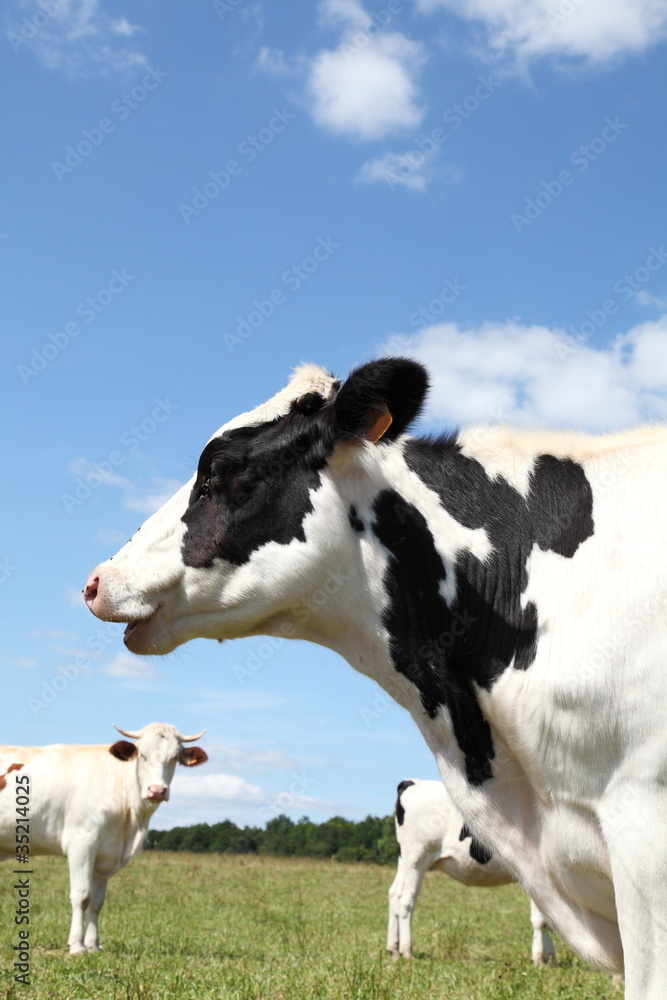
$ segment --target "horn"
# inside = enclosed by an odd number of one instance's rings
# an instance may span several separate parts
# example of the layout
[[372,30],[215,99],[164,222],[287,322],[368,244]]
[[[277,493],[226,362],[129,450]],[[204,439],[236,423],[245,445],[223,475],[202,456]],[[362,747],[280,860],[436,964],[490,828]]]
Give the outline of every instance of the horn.
[[139,732],[133,733],[135,732],[126,731],[117,726],[114,722],[112,725],[116,728],[118,732],[127,737],[133,739],[139,739],[140,734]]
[[206,728],[196,735],[188,736],[180,735],[179,738],[181,742],[193,742],[199,739],[207,732],[207,728]]

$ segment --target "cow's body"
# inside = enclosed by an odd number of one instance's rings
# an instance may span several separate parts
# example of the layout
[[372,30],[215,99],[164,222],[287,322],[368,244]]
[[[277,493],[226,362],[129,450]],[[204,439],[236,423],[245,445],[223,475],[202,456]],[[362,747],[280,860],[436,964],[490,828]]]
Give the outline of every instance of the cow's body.
[[[109,878],[126,865],[141,848],[151,818],[159,804],[169,797],[169,785],[177,762],[196,766],[208,758],[200,747],[182,748],[182,737],[172,725],[153,723],[138,732],[136,745],[126,741],[100,746],[55,745],[40,747],[0,746],[0,770],[5,780],[0,792],[0,858],[17,857],[17,822],[29,828],[29,855],[62,855],[68,857],[72,921],[68,943],[71,955],[99,950],[98,920]],[[22,803],[27,796],[29,803],[17,812],[17,798]]]
[[[468,887],[494,887],[510,883],[514,880],[498,859],[472,835],[441,781],[409,779],[399,784],[395,813],[395,823],[399,854],[396,876],[389,890],[389,911],[387,950],[395,957],[412,958],[412,916],[426,871],[433,866]],[[542,913],[531,899],[530,914],[533,930],[531,956],[534,964],[539,965],[549,962],[554,956],[553,944]]]
[[[667,995],[667,950],[663,925],[667,917],[667,635],[664,500],[667,429],[659,427],[603,437],[484,428],[433,441],[403,435],[421,405],[427,384],[423,368],[411,362],[385,358],[353,372],[343,386],[321,369],[303,368],[276,398],[226,424],[204,448],[197,473],[116,556],[96,569],[86,588],[87,604],[102,619],[130,622],[124,641],[134,653],[166,653],[194,636],[221,639],[260,634],[309,639],[335,649],[410,711],[435,755],[444,782],[467,823],[518,878],[554,926],[583,957],[602,967],[626,972],[626,1000],[663,1000]],[[316,591],[327,599],[310,602],[308,616],[297,612]]]

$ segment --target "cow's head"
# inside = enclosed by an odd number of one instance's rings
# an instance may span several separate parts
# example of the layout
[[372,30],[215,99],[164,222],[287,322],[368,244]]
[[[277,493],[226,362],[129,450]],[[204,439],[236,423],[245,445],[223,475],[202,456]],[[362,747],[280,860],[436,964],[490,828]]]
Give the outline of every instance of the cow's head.
[[[115,556],[95,568],[83,593],[90,610],[103,620],[129,622],[124,641],[131,651],[142,654],[165,654],[193,637],[224,639],[260,634],[289,635],[328,643],[342,621],[348,621],[350,601],[359,599],[367,573],[359,539],[372,520],[372,501],[379,489],[392,483],[391,453],[401,446],[395,442],[419,411],[427,389],[427,376],[421,365],[406,359],[384,359],[357,368],[343,384],[325,370],[309,365],[297,369],[288,386],[266,403],[226,423],[204,446],[195,477],[175,494]],[[321,590],[329,597],[316,608],[308,598]]]
[[161,723],[152,723],[135,732],[125,731],[114,725],[122,735],[136,741],[122,740],[116,742],[108,750],[119,761],[136,761],[136,776],[142,799],[156,805],[169,799],[169,788],[177,762],[190,767],[205,763],[209,756],[199,747],[183,747],[184,743],[193,742],[201,737],[207,730],[193,736],[184,736],[172,725]]

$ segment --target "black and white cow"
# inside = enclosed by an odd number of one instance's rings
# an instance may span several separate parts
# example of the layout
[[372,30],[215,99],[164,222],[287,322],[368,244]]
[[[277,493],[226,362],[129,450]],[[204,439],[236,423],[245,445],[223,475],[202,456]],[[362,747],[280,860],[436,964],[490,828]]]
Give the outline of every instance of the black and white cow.
[[[395,812],[395,824],[399,853],[396,875],[389,891],[389,908],[387,949],[393,957],[412,958],[412,917],[426,871],[433,866],[468,887],[488,888],[512,883],[513,878],[495,856],[473,836],[440,780],[407,779],[398,785]],[[534,965],[548,964],[554,957],[554,947],[543,915],[531,898],[530,903],[530,918],[533,929],[531,953]]]
[[667,599],[664,500],[667,428],[658,426],[603,437],[485,427],[438,439],[405,436],[428,391],[426,370],[408,359],[383,359],[354,370],[343,384],[320,367],[303,366],[272,400],[226,423],[204,447],[195,476],[112,558],[92,572],[84,597],[98,618],[129,623],[124,642],[133,653],[164,655],[195,636],[222,639],[263,634],[312,640],[336,650],[410,711],[437,759],[440,774],[467,824],[515,874],[555,928],[587,960],[609,970],[626,970],[626,1000],[664,1000],[667,995]]

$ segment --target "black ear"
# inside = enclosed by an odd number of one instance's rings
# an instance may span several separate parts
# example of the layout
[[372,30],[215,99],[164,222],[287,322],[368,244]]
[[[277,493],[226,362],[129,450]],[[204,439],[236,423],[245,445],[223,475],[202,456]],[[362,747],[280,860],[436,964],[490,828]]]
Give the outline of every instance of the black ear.
[[428,390],[428,376],[424,367],[417,362],[402,358],[387,358],[371,362],[354,370],[343,384],[333,403],[333,422],[336,435],[341,440],[358,437],[375,442],[381,438],[393,440],[402,433],[419,413]]
[[127,761],[133,759],[137,753],[136,745],[124,740],[120,740],[109,747],[109,752],[120,761]]

